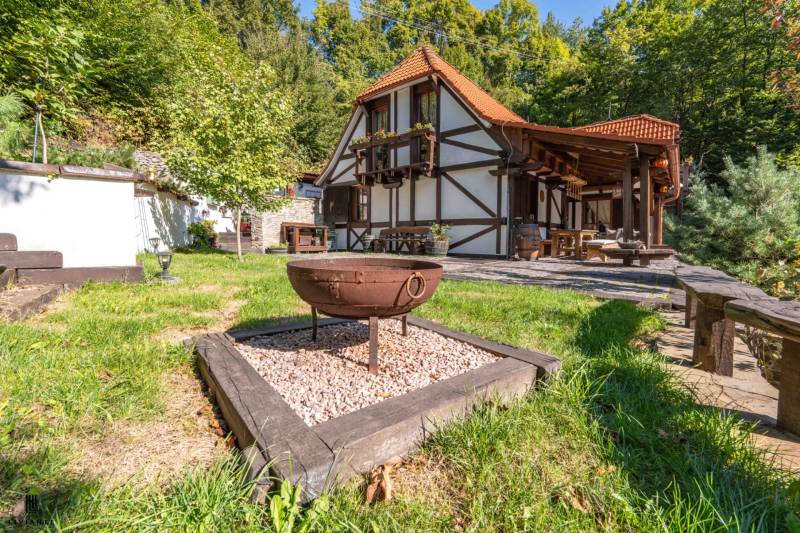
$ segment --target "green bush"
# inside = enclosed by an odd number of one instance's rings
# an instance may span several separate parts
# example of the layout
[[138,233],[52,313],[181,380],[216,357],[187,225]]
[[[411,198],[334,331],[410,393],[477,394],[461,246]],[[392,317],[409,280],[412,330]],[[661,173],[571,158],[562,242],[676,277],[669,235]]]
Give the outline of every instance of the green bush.
[[667,222],[671,242],[688,262],[707,264],[719,268],[780,296],[800,295],[800,170],[791,166],[780,167],[773,154],[768,153],[765,147],[759,147],[755,156],[748,159],[744,165],[735,165],[730,157],[725,158],[725,169],[719,176],[719,185],[711,183],[702,176],[693,176],[690,191],[681,221],[671,217]]
[[136,168],[136,162],[134,156],[135,146],[124,142],[113,148],[78,146],[60,139],[50,145],[48,162],[52,164],[65,164],[100,168],[106,163],[132,169]]
[[189,235],[192,237],[192,247],[202,249],[215,247],[217,238],[217,234],[214,230],[214,221],[210,220],[201,220],[203,221],[193,223],[189,225],[188,230]]

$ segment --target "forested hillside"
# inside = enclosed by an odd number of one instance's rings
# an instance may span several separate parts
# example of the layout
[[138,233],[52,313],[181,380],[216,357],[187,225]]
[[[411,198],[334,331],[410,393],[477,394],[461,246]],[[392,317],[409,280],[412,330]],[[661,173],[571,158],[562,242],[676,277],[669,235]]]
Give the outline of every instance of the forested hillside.
[[[274,89],[284,94],[293,110],[292,129],[296,155],[305,166],[317,165],[327,156],[348,112],[353,95],[423,42],[431,43],[452,63],[525,118],[542,123],[568,126],[643,112],[679,122],[683,129],[683,154],[713,173],[720,170],[725,153],[743,161],[761,143],[784,158],[798,158],[800,118],[786,85],[776,82],[776,73],[797,70],[797,51],[790,48],[791,32],[761,0],[660,0],[621,2],[594,21],[577,21],[569,27],[538,11],[535,3],[524,0],[503,0],[487,11],[479,11],[467,0],[380,0],[319,2],[311,20],[301,20],[291,0],[143,0],[0,0],[0,93],[17,95],[22,134],[31,132],[35,106],[42,106],[44,131],[64,142],[64,151],[77,146],[154,145],[169,141],[171,115],[167,103],[194,104],[185,92],[186,85],[199,80],[197,69],[217,69],[245,76],[262,61],[274,69]],[[25,155],[30,140],[5,147],[5,155]],[[782,21],[790,20],[795,4],[777,2],[785,12]]]

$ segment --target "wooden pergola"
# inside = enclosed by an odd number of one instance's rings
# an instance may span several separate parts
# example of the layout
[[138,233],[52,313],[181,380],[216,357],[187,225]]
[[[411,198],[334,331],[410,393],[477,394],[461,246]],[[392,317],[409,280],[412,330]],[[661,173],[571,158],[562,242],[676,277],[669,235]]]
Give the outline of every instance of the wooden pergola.
[[623,233],[626,240],[633,240],[635,221],[635,194],[639,195],[638,225],[640,233],[639,238],[648,248],[663,244],[663,206],[679,197],[681,187],[678,138],[679,125],[644,115],[577,128],[564,128],[531,124],[515,124],[503,132],[513,145],[518,160],[508,169],[511,176],[530,176],[552,188],[561,188],[561,225],[566,225],[567,184],[578,182],[581,194],[591,193],[591,199],[611,199],[621,188]]

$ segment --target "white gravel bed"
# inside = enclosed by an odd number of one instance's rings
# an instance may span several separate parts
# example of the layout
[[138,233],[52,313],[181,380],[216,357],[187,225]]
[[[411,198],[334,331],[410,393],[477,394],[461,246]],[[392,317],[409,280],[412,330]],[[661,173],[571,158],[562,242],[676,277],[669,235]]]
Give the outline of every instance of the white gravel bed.
[[311,426],[428,385],[437,381],[455,376],[498,360],[497,356],[469,344],[447,338],[437,333],[409,325],[407,337],[402,336],[400,320],[379,320],[379,370],[376,375],[368,374],[368,327],[366,323],[352,322],[319,328],[317,342],[311,341],[311,329],[257,337],[237,344],[237,348],[244,357],[280,394],[289,405]]

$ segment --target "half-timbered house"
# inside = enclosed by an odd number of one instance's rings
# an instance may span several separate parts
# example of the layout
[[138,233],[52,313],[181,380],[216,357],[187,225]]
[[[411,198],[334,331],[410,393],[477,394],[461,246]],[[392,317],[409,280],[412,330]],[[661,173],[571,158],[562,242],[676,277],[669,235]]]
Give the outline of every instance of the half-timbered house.
[[680,194],[678,125],[645,115],[574,128],[563,128],[529,123],[502,105],[427,47],[421,47],[358,96],[338,145],[316,183],[324,188],[323,212],[326,222],[334,226],[339,249],[360,250],[366,233],[377,235],[381,228],[401,226],[424,226],[439,222],[450,225],[451,255],[507,257],[514,254],[513,227],[516,222],[537,223],[547,228],[623,228],[628,239],[638,230],[642,241],[650,246],[662,243],[662,207]]

